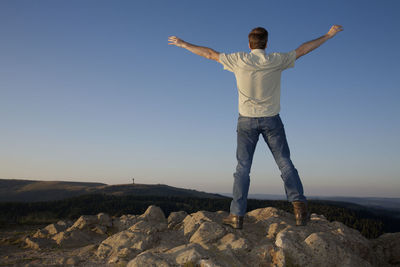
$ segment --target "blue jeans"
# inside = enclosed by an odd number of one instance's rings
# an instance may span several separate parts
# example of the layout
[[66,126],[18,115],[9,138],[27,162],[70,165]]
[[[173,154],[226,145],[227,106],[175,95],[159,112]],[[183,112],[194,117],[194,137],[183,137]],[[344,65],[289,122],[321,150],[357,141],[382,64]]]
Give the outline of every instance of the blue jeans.
[[237,166],[234,174],[233,197],[230,208],[231,213],[237,215],[242,216],[246,213],[247,205],[247,199],[250,181],[250,171],[254,153],[260,134],[261,133],[270,150],[281,172],[281,176],[284,182],[285,191],[288,201],[307,201],[303,194],[303,187],[299,175],[290,158],[290,153],[282,121],[279,114],[271,117],[257,117],[259,118],[246,117],[239,115],[237,129]]

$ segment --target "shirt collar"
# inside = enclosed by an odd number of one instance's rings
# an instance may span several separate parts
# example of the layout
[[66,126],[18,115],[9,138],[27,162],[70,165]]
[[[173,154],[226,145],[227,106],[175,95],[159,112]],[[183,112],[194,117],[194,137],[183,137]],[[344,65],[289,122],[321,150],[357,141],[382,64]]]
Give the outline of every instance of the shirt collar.
[[251,53],[256,54],[265,54],[265,49],[253,49],[252,48]]

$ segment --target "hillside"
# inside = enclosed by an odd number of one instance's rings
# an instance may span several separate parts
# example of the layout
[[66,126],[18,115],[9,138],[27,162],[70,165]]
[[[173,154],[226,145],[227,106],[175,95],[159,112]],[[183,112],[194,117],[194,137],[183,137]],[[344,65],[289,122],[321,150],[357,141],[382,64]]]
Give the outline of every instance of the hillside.
[[[353,203],[374,209],[380,209],[391,210],[395,212],[400,212],[400,197],[360,197],[338,196],[329,196],[311,195],[307,195],[307,199],[310,200],[333,201],[340,202]],[[272,200],[286,200],[286,196],[282,194],[278,195],[279,194],[249,194],[248,197],[249,199]],[[225,196],[232,197],[232,193],[219,193]]]
[[76,182],[54,181],[16,180],[18,179],[0,179],[0,202],[26,202],[45,201],[56,200],[87,194],[99,187],[105,186],[105,184],[99,183]]
[[188,197],[211,198],[224,198],[221,195],[202,192],[190,189],[179,188],[161,184],[132,184],[108,185],[101,183],[76,182],[56,181],[36,181],[30,180],[0,179],[0,202],[35,202],[59,200],[82,195],[93,194],[105,194],[119,196],[131,195],[140,196],[152,195],[153,196],[177,196]]

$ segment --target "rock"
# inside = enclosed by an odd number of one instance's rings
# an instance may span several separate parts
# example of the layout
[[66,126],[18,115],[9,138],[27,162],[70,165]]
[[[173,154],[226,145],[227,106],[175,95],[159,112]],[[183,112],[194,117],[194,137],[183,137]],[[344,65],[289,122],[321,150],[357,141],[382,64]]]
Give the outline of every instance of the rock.
[[[337,266],[339,263],[343,266],[371,266],[371,264],[360,258],[354,255],[351,250],[347,250],[338,242],[334,239],[327,233],[313,233],[304,240],[304,244],[307,244],[313,258],[312,262],[313,266]],[[337,261],[339,257],[340,261]]]
[[[357,232],[353,232],[348,229],[344,229],[344,231],[349,232],[349,239],[344,240],[344,239],[337,238],[335,231],[315,232],[309,234],[311,228],[300,230],[301,227],[284,229],[276,235],[275,245],[283,249],[285,256],[285,261],[291,264],[296,264],[300,266],[353,266],[371,266],[371,264],[368,260],[369,255],[365,255],[361,252],[366,244],[358,243],[361,247],[355,248],[358,239],[365,241],[361,235]],[[339,226],[343,229],[343,224]]]
[[67,229],[68,232],[73,231],[77,229],[81,230],[85,228],[88,228],[93,225],[98,223],[98,217],[94,215],[82,215],[79,219],[75,221],[75,222],[71,227]]
[[81,257],[85,257],[89,255],[91,255],[96,251],[97,247],[97,245],[93,244],[92,244],[79,248],[75,249],[72,254]]
[[[151,205],[142,215],[126,215],[113,219],[103,213],[93,216],[82,216],[73,223],[59,223],[50,225],[36,232],[33,237],[24,235],[21,239],[30,249],[37,250],[50,248],[58,243],[60,247],[56,250],[35,251],[31,255],[55,254],[36,261],[32,260],[29,265],[109,266],[214,266],[226,267],[269,266],[281,267],[285,266],[312,267],[367,267],[372,266],[381,267],[400,266],[400,233],[385,234],[374,240],[368,240],[357,231],[339,222],[330,222],[322,215],[312,214],[310,222],[306,226],[296,227],[293,214],[273,208],[265,208],[254,210],[246,214],[244,227],[241,231],[221,224],[222,218],[226,216],[227,212],[213,212],[201,211],[190,214],[183,212],[174,212],[166,219],[161,209]],[[14,258],[10,259],[3,257],[7,263],[14,262]],[[55,257],[56,251],[60,251],[59,258]],[[107,238],[105,234],[112,233],[118,231]]]
[[103,213],[100,213],[96,215],[84,215],[77,219],[73,225],[66,230],[66,232],[72,232],[77,230],[81,230],[86,232],[87,233],[93,232],[94,233],[101,235],[106,235],[108,231],[108,228],[112,227],[113,223],[112,219],[107,214]]
[[202,258],[206,258],[209,254],[204,248],[199,245],[195,243],[191,243],[193,244],[187,244],[176,247],[166,252],[174,259],[174,260],[176,264],[181,265],[183,265],[189,263],[189,262],[196,263],[202,259]]
[[319,215],[314,213],[310,215],[310,220],[311,220],[315,222],[315,221],[328,222],[328,221],[324,215]]
[[61,220],[57,222],[57,225],[64,227],[66,228],[64,229],[66,229],[72,225],[72,222],[68,220],[68,221]]
[[100,241],[102,239],[98,237],[100,236],[91,235],[83,231],[79,230],[75,230],[73,231],[69,231],[61,232],[53,236],[53,240],[61,247],[68,248],[72,248],[85,246],[92,243],[96,243]]
[[27,237],[25,240],[26,246],[33,249],[38,250],[40,249],[40,246],[38,241],[34,239],[30,238]]
[[202,223],[206,221],[211,222],[213,221],[211,213],[206,211],[200,211],[187,216],[186,216],[184,220],[183,221],[183,225],[184,235],[190,238],[190,237],[197,229]]
[[95,225],[91,230],[91,231],[100,235],[106,235],[107,233],[107,227],[102,225]]
[[54,243],[47,239],[37,238],[32,238],[28,237],[24,239],[27,248],[30,248],[36,250],[40,250]]
[[272,244],[261,244],[253,249],[249,255],[249,256],[247,260],[248,262],[252,262],[254,266],[260,265],[258,266],[263,266],[262,263],[270,263],[270,265],[265,266],[284,267],[286,266],[285,256],[282,249],[274,247]]
[[201,267],[220,267],[222,266],[218,264],[213,261],[214,260],[208,259],[203,259],[199,261],[198,266]]
[[67,258],[68,257],[61,257],[55,260],[55,262],[56,264],[61,266],[65,265]]
[[285,254],[286,261],[292,262],[292,257],[294,260],[293,264],[297,264],[301,266],[308,264],[312,261],[305,250],[306,246],[304,246],[302,242],[305,238],[299,235],[299,232],[291,229],[285,229],[277,234],[275,242],[275,245],[283,250]]
[[100,226],[107,227],[112,227],[113,223],[112,225],[112,219],[110,218],[108,214],[102,213],[100,213],[96,215],[97,217],[97,221],[98,219],[97,224],[99,224]]
[[58,223],[48,225],[43,229],[39,229],[33,236],[33,237],[38,238],[50,238],[58,233],[59,233],[66,230],[68,228],[68,224],[67,223],[63,221],[56,222]]
[[165,221],[161,222],[155,221],[139,221],[134,225],[129,228],[130,231],[135,232],[141,232],[147,234],[152,234],[158,232],[163,231],[167,229],[167,224]]
[[150,252],[144,252],[139,255],[132,260],[128,263],[127,267],[142,267],[146,266],[151,267],[172,267],[172,266],[167,260],[163,258],[158,256],[157,254]]
[[28,247],[35,249],[49,248],[52,246],[57,245],[63,248],[71,248],[80,247],[91,244],[96,244],[106,238],[105,234],[107,233],[107,225],[111,225],[111,220],[108,215],[101,213],[95,216],[89,215],[82,215],[73,225],[71,222],[59,221],[57,223],[48,225],[44,228],[37,231],[33,236],[33,238],[29,238],[24,240]]
[[170,213],[170,214],[167,220],[169,229],[173,229],[174,227],[179,226],[188,214],[184,211],[180,211],[178,212],[174,212]]
[[54,262],[47,262],[46,266],[47,265],[51,265],[54,266],[55,264],[59,266],[77,266],[75,265],[79,264],[80,260],[78,257],[74,256],[70,257],[66,256],[56,259],[52,261]]
[[24,267],[34,267],[43,266],[43,264],[42,260],[39,259],[35,259],[30,262],[24,265]]
[[209,222],[205,221],[207,222],[203,222],[193,235],[191,236],[190,241],[192,243],[198,243],[202,245],[208,243],[215,241],[219,238],[225,235],[225,229],[219,224],[215,222]]
[[287,217],[292,217],[293,215],[284,211],[280,210],[276,208],[270,207],[266,207],[268,208],[262,208],[251,211],[246,214],[246,218],[250,218],[256,221],[264,221],[270,218]]
[[332,233],[332,239],[337,240],[339,245],[344,247],[350,251],[354,254],[358,255],[362,258],[372,262],[375,260],[370,256],[374,254],[371,245],[370,241],[360,234],[360,232],[354,229],[350,228],[339,222],[334,222],[330,223],[328,221],[325,225],[330,229],[334,228],[332,230],[322,229],[328,233]]
[[275,239],[277,234],[278,233],[284,229],[288,227],[288,225],[284,222],[274,222],[276,223],[271,223],[268,228],[267,237],[269,239]]
[[112,221],[112,224],[116,231],[117,232],[119,232],[127,229],[136,223],[139,219],[137,215],[122,215],[122,216],[118,218],[114,218]]
[[147,221],[164,222],[166,222],[166,220],[165,216],[163,212],[159,207],[152,205],[148,207],[144,214],[142,214],[139,218]]
[[176,247],[164,252],[159,252],[152,250],[147,251],[139,254],[134,259],[129,262],[128,266],[192,266],[201,266],[198,264],[202,259],[206,259],[210,257],[210,253],[209,253],[203,248],[199,245],[194,243],[193,244],[183,245]]
[[160,232],[157,233],[157,238],[159,238],[158,242],[157,243],[157,249],[160,251],[166,251],[171,249],[188,243],[188,239],[184,237],[182,229],[170,230],[172,229],[167,229],[167,230]]
[[382,235],[376,239],[372,241],[373,250],[377,253],[379,259],[384,259],[380,265],[387,264],[399,266],[400,266],[400,233],[387,233]]
[[63,223],[61,221],[56,224],[51,224],[47,226],[44,228],[50,235],[54,235],[58,233],[66,230],[67,228],[67,224]]
[[101,258],[108,258],[112,259],[112,262],[117,262],[119,258],[126,258],[132,256],[141,252],[151,247],[155,241],[155,237],[141,232],[133,232],[129,230],[126,230],[109,237],[100,244],[96,254]]
[[76,256],[72,256],[72,257],[67,258],[65,262],[66,265],[76,265],[79,261],[79,260]]
[[103,213],[100,213],[96,215],[83,215],[75,221],[75,222],[72,226],[67,229],[67,233],[68,232],[76,230],[92,230],[96,228],[97,226],[97,229],[105,229],[108,227],[112,227],[113,223],[112,219],[107,214]]
[[49,232],[45,229],[41,229],[37,230],[33,236],[35,238],[47,238],[49,236]]
[[249,250],[251,246],[248,240],[242,237],[239,237],[232,233],[229,233],[223,237],[218,241],[217,246],[219,250],[224,250],[229,249],[235,251],[245,251]]

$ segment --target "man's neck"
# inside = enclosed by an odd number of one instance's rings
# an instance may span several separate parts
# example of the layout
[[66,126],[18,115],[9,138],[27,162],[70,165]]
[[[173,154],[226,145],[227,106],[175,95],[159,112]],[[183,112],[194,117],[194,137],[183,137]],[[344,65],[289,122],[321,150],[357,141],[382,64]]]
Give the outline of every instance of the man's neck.
[[265,50],[267,49],[251,49],[251,52],[258,52],[259,51],[265,53]]

